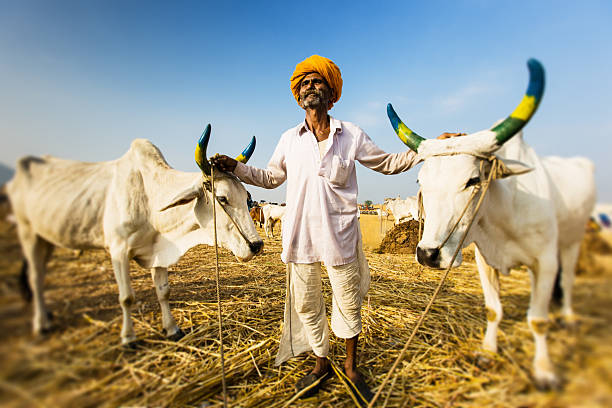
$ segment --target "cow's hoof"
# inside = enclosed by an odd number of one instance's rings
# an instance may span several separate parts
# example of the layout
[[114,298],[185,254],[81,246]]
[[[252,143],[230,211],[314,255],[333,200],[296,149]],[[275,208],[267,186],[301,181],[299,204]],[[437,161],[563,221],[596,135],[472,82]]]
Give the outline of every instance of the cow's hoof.
[[34,332],[33,333],[33,341],[37,344],[41,344],[50,338],[52,333],[55,331],[55,327],[51,326],[47,326],[49,327],[42,328]]
[[166,337],[168,340],[173,341],[178,341],[184,337],[185,336],[185,332],[184,332],[179,328],[175,333],[171,335]]
[[57,327],[49,322],[47,322],[41,327],[37,329],[34,329],[34,337],[43,338],[45,338],[52,333],[57,329]]
[[571,332],[577,332],[580,326],[580,321],[574,316],[564,316],[558,319],[558,323],[561,327],[562,328]]
[[494,366],[495,360],[491,357],[488,355],[484,353],[477,353],[475,357],[475,365],[479,368],[484,371],[488,371],[489,370]]
[[536,378],[534,381],[535,386],[538,390],[543,392],[550,391],[557,391],[561,390],[562,386],[560,381],[554,376],[548,376],[541,378]]
[[131,341],[123,343],[120,348],[125,351],[132,352],[140,350],[144,348],[144,342],[141,338],[141,340],[136,340],[136,339]]

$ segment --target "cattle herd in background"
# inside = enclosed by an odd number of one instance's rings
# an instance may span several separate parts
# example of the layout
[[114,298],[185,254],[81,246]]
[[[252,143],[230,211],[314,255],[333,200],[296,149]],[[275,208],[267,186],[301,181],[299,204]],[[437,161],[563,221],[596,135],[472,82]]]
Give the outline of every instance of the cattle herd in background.
[[254,223],[260,227],[263,227],[267,237],[274,237],[273,230],[274,232],[274,226],[280,221],[281,223],[286,211],[286,204],[269,203],[262,201],[260,204],[254,203],[253,207],[249,211]]
[[[409,196],[405,199],[398,198],[386,198],[383,204],[374,206],[373,205],[363,204],[358,205],[359,214],[377,215],[379,219],[386,218],[392,215],[394,220],[395,225],[412,220],[418,220],[418,205],[417,198],[413,196]],[[274,226],[283,219],[286,209],[285,203],[279,204],[262,200],[261,202],[252,202],[252,206],[250,212],[251,217],[256,226],[263,228],[267,237],[273,237]]]
[[[399,197],[393,198],[385,198],[382,204],[376,205],[358,204],[359,214],[376,215],[381,218],[393,217],[394,226],[412,220],[419,220],[417,196],[407,196],[405,200]],[[612,204],[602,203],[597,203],[590,216],[589,221],[586,227],[587,231],[595,231],[612,232]],[[256,226],[263,228],[265,220],[263,209],[266,206],[271,205],[279,207],[285,207],[285,203],[280,204],[276,203],[269,203],[263,200],[254,204],[250,211],[251,216]],[[280,217],[273,222],[282,221]]]

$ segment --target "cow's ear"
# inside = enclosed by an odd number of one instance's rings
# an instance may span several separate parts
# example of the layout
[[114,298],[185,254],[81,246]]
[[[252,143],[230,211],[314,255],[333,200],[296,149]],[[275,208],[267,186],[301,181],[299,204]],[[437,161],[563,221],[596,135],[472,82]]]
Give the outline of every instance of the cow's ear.
[[160,212],[180,205],[188,204],[195,199],[201,197],[203,194],[202,186],[198,185],[197,186],[193,186],[185,190],[172,199],[169,204],[160,209]]
[[499,159],[501,166],[499,166],[499,173],[496,178],[504,178],[512,176],[524,174],[534,170],[534,168],[530,167],[523,163],[519,161],[507,159]]

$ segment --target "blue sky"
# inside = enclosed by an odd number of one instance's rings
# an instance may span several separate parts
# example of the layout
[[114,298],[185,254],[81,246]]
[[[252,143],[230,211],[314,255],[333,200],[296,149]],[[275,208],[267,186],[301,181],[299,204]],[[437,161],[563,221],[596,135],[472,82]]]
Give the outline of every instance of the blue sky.
[[[112,160],[124,154],[133,138],[149,138],[160,148],[171,165],[184,171],[197,171],[192,155],[196,141],[207,122],[213,125],[209,151],[237,155],[254,134],[259,143],[250,164],[265,168],[281,133],[303,119],[303,111],[296,105],[289,88],[289,78],[297,62],[315,53],[331,58],[341,67],[344,83],[343,95],[330,114],[360,125],[385,151],[396,152],[404,149],[388,123],[384,106],[391,101],[406,124],[425,137],[434,137],[445,131],[475,132],[508,115],[519,102],[527,86],[526,59],[536,57],[544,64],[547,72],[547,88],[539,111],[525,130],[525,139],[541,155],[583,155],[595,161],[599,201],[612,202],[612,102],[612,23],[612,3],[608,1],[497,1],[359,2],[253,2],[27,1],[0,1],[0,161],[12,167],[19,156],[47,154],[86,161]],[[359,200],[383,201],[383,197],[416,194],[416,169],[396,176],[384,176],[358,165]],[[270,190],[248,187],[256,199],[284,201],[285,188]]]

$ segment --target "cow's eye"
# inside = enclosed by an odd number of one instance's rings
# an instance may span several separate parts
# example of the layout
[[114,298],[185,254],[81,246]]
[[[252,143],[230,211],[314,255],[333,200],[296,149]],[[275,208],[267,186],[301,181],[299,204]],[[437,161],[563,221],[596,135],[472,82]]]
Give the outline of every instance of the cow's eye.
[[222,204],[228,204],[228,201],[226,197],[220,196],[222,197],[218,197],[218,201]]
[[467,183],[466,184],[465,188],[466,188],[479,184],[480,180],[480,178],[478,177],[474,177],[470,179],[469,179]]

